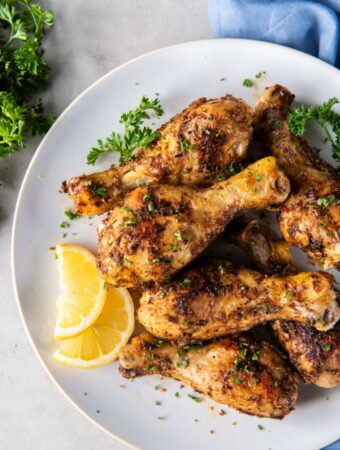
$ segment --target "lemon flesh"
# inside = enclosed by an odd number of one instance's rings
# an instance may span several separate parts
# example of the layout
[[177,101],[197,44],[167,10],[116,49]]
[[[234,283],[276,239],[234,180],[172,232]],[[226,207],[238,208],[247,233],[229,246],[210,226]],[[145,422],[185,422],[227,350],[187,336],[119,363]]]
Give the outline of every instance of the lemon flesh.
[[89,368],[94,368],[108,363],[117,358],[120,348],[127,343],[134,329],[134,305],[131,297],[128,291],[122,288],[109,288],[103,309],[95,322],[79,336],[65,340],[62,344],[61,348],[54,353],[53,358],[61,363],[72,367]]
[[56,247],[56,256],[58,265],[60,281],[61,293],[58,298],[57,307],[57,321],[55,331],[55,339],[59,340],[74,337],[80,334],[91,325],[95,322],[102,310],[107,296],[107,290],[105,282],[96,266],[95,256],[88,250],[80,245],[68,244],[61,244]]

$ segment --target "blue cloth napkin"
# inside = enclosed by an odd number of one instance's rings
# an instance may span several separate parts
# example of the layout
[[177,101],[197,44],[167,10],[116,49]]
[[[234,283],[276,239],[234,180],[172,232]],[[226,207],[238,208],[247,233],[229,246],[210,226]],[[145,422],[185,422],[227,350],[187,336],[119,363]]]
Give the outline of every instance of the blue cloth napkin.
[[[288,46],[316,56],[330,64],[340,67],[340,47],[339,43],[340,25],[340,0],[313,1],[309,0],[209,0],[209,19],[215,37],[222,37],[245,38],[272,42]],[[320,450],[340,450],[340,438],[339,440]]]
[[253,39],[273,42],[297,49],[315,56],[333,65],[340,67],[340,48],[339,44],[340,24],[340,0],[313,1],[309,0],[209,0],[209,19],[215,37],[228,37]]
[[337,441],[333,443],[328,446],[324,447],[321,449],[319,450],[339,450],[340,448],[340,439],[338,440]]

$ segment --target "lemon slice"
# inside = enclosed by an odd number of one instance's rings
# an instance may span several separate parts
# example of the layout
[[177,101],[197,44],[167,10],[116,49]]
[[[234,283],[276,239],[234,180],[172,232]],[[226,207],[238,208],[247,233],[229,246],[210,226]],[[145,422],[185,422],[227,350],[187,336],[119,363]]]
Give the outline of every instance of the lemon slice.
[[127,343],[134,329],[134,305],[131,297],[128,291],[123,288],[109,288],[107,298],[103,309],[95,323],[86,330],[79,336],[66,340],[62,344],[61,348],[54,353],[53,358],[61,363],[72,367],[89,368],[97,367],[108,363],[116,358],[121,347]]
[[55,331],[55,339],[59,340],[77,336],[94,323],[102,310],[106,300],[107,290],[105,282],[96,266],[95,256],[88,250],[80,245],[68,244],[61,244],[56,247],[56,256],[59,270],[61,293],[59,296],[57,304],[57,321]]

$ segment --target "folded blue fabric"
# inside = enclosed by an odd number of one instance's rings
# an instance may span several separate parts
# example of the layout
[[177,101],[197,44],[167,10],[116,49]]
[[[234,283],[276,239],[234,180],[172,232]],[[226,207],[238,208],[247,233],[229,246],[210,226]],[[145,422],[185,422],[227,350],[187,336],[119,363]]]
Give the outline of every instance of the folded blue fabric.
[[[298,0],[209,0],[209,17],[212,29],[215,37],[222,37],[245,38],[272,42],[288,46],[316,56],[333,65],[340,67],[340,47],[339,43],[340,25],[340,0],[326,0],[322,1]],[[340,450],[340,438],[339,440],[320,450]]]
[[323,448],[320,450],[339,450],[340,448],[340,439],[335,442],[331,444],[330,445]]
[[209,17],[212,29],[215,37],[225,37],[244,38],[274,42],[294,48],[318,57],[331,64],[340,67],[340,48],[339,44],[340,24],[340,0],[311,1],[307,0],[209,0]]

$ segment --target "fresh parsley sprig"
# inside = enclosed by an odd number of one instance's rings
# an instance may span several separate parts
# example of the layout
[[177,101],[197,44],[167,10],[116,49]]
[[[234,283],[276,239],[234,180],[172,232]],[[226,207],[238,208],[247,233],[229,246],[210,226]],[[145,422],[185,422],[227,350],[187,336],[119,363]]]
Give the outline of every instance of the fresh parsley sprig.
[[25,146],[25,136],[45,133],[54,120],[52,116],[44,116],[42,103],[40,99],[32,104],[31,99],[33,95],[46,88],[50,77],[50,68],[43,56],[42,41],[46,31],[53,26],[54,15],[51,11],[43,10],[40,5],[29,0],[0,0],[0,157],[8,157]]
[[[298,136],[302,136],[305,132],[307,121],[315,120],[321,127],[324,131],[327,139],[331,144],[333,158],[340,161],[340,114],[337,113],[331,108],[340,101],[337,98],[333,97],[321,105],[314,105],[306,108],[302,105],[301,107],[295,109],[289,114],[288,119],[289,129]],[[334,137],[331,135],[333,131]]]
[[96,146],[92,147],[87,156],[87,164],[94,165],[99,157],[105,153],[111,152],[115,152],[119,153],[119,162],[121,163],[130,159],[135,149],[140,148],[146,148],[155,140],[159,137],[159,133],[154,131],[148,127],[142,127],[143,122],[151,118],[150,112],[154,112],[155,116],[159,117],[164,113],[158,98],[151,100],[143,96],[138,107],[134,110],[131,110],[121,115],[119,122],[124,124],[123,136],[114,130],[105,140],[98,139]]

